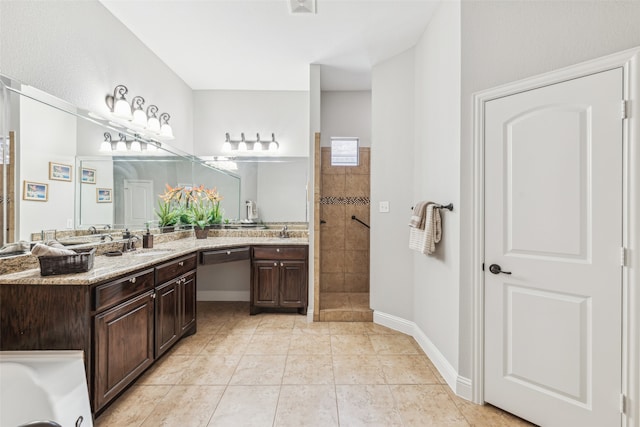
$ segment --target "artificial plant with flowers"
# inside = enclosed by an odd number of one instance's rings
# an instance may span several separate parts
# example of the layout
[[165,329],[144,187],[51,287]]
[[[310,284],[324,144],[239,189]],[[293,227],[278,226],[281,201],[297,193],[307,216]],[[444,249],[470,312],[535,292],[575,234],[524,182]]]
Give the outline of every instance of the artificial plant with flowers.
[[180,205],[180,201],[184,187],[172,187],[167,184],[164,194],[159,195],[158,208],[155,212],[158,217],[159,223],[159,227],[168,227],[175,226],[179,219]]
[[220,207],[220,202],[222,199],[216,188],[207,189],[202,185],[198,187],[194,187],[185,193],[185,213],[189,223],[203,229],[208,225],[214,224],[218,224],[222,222],[222,213]]

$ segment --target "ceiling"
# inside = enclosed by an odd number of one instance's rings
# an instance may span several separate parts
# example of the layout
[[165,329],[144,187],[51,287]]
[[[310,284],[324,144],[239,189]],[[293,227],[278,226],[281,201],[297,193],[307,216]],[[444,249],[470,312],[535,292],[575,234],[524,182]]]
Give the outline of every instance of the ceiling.
[[317,0],[317,14],[290,14],[289,0],[100,0],[103,5],[194,90],[309,90],[309,64],[321,64],[321,90],[368,90],[371,86],[371,67],[404,51],[416,44],[441,0]]

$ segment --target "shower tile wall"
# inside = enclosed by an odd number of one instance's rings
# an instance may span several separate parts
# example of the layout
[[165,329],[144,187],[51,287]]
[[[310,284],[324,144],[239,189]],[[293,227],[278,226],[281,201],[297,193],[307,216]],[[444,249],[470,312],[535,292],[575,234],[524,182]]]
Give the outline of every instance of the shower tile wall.
[[321,150],[321,190],[320,217],[325,223],[321,225],[320,242],[321,249],[320,286],[320,320],[337,320],[356,321],[369,320],[371,313],[369,307],[369,229],[351,218],[352,214],[369,225],[370,169],[370,148],[359,148],[360,165],[356,167],[340,166],[331,166],[330,157],[330,148],[324,146]]

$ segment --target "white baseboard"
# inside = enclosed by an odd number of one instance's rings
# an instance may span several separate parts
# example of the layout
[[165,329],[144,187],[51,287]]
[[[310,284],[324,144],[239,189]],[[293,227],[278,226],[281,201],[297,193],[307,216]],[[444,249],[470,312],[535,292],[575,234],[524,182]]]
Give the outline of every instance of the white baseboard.
[[374,323],[385,326],[413,337],[423,350],[449,386],[457,395],[467,400],[471,400],[472,394],[472,383],[470,379],[459,376],[455,369],[442,354],[439,350],[424,333],[414,322],[388,314],[377,311],[374,311]]
[[197,291],[197,301],[250,301],[250,291],[226,291],[210,290],[208,291]]

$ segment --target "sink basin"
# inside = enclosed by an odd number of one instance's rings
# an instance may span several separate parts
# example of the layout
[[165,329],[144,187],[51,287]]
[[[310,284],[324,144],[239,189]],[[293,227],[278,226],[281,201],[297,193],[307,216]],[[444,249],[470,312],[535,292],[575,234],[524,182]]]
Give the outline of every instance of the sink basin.
[[172,249],[136,249],[138,250],[131,252],[135,256],[152,256],[163,255],[169,253],[173,251]]

